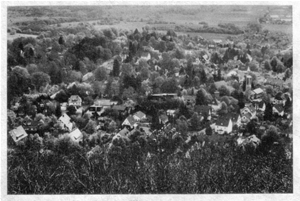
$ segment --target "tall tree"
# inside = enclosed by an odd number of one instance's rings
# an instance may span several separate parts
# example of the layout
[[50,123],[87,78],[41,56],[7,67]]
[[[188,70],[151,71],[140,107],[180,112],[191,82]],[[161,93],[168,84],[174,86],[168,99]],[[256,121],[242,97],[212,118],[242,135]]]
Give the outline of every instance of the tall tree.
[[120,72],[120,64],[118,60],[119,59],[114,59],[113,68],[112,75],[115,77],[119,76]]

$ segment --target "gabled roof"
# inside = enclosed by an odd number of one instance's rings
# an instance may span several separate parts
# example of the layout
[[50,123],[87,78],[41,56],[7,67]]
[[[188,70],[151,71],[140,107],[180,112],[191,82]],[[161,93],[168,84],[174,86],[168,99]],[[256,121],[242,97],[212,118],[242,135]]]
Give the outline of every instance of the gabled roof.
[[277,104],[273,106],[280,114],[283,110],[284,112],[284,109],[282,105],[283,104]]
[[134,116],[138,117],[140,119],[144,118],[146,116],[143,112],[139,111],[135,113]]
[[220,116],[217,120],[215,125],[217,126],[221,126],[226,127],[228,126],[231,119],[227,117],[227,118],[224,116]]
[[112,102],[108,99],[99,99],[95,100],[95,101],[94,105],[97,106],[101,107],[102,106],[111,106],[112,104]]
[[252,115],[250,114],[252,113],[247,112],[246,114],[242,115],[242,118],[245,117],[250,120]]
[[128,121],[131,126],[133,126],[136,122],[133,117],[132,115],[129,116],[124,120],[123,125],[125,121]]
[[71,97],[67,100],[70,102],[74,102],[72,103],[77,102],[81,102],[82,100],[80,96],[76,95],[74,95],[70,96]]

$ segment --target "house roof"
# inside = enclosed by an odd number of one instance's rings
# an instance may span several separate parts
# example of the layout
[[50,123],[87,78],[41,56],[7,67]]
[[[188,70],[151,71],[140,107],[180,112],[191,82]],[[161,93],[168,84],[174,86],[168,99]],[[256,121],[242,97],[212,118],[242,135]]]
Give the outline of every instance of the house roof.
[[259,94],[265,92],[260,88],[258,88],[252,91],[256,94]]
[[194,107],[194,111],[201,114],[207,113],[208,114],[211,109],[211,107],[210,106],[202,105],[197,105]]
[[104,106],[111,106],[112,104],[112,102],[108,99],[98,99],[97,101],[96,99],[94,105],[97,106],[101,106],[99,107]]
[[283,111],[284,111],[284,109],[282,105],[283,104],[277,104],[273,106],[275,107],[274,108],[280,113]]
[[130,132],[129,131],[127,128],[122,129],[121,132],[120,130],[118,134],[125,136],[126,135]]
[[232,121],[236,122],[238,120],[239,114],[237,113],[228,113],[226,116],[226,118],[230,118]]
[[120,111],[123,111],[127,108],[123,105],[114,105],[112,108],[112,109]]
[[78,128],[74,130],[70,133],[69,134],[70,138],[73,140],[78,142],[78,141],[82,140],[83,136],[80,130]]
[[28,136],[28,135],[22,126],[20,126],[14,129],[9,132],[14,141],[17,142],[21,140],[27,136]]
[[72,97],[71,95],[68,101],[71,102],[76,102],[80,101],[81,103],[82,100],[80,96],[76,95],[72,95]]
[[227,117],[226,119],[226,116],[220,116],[217,120],[215,125],[220,126],[227,127],[228,126],[231,119]]
[[123,125],[126,120],[127,120],[132,127],[136,122],[131,114],[130,116],[129,116],[124,120]]
[[282,86],[284,82],[284,81],[278,78],[267,78],[266,82],[264,83],[267,84],[279,86]]
[[242,115],[242,117],[246,117],[247,119],[251,119],[251,115],[252,117],[251,113],[247,112],[246,114]]
[[140,119],[144,118],[146,116],[143,112],[139,111],[135,113],[134,116],[138,117]]

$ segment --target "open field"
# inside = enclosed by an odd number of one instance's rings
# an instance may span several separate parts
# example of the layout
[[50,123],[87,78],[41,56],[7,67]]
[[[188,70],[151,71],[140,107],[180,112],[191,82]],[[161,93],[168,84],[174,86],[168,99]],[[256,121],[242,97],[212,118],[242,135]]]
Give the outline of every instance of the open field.
[[[96,29],[105,29],[111,27],[126,30],[143,29],[147,24],[152,27],[162,26],[166,28],[172,28],[175,26],[185,26],[198,27],[200,22],[206,22],[211,27],[216,27],[221,23],[232,23],[241,28],[246,27],[248,23],[257,22],[258,18],[264,15],[268,10],[272,13],[281,14],[291,14],[291,10],[289,7],[263,6],[224,6],[194,5],[192,6],[94,6],[80,7],[76,6],[68,7],[38,7],[34,9],[25,7],[11,7],[8,11],[8,26],[14,25],[18,22],[21,23],[25,21],[43,20],[64,19],[70,18],[78,19],[82,22],[94,23]],[[263,24],[263,28],[269,29],[271,31],[281,31],[285,33],[292,33],[292,25]],[[77,26],[79,22],[65,22],[60,24],[63,27],[70,27]],[[158,24],[155,22],[164,22],[168,24]],[[105,25],[98,25],[97,22],[105,23]]]
[[8,33],[7,36],[7,40],[11,41],[17,38],[24,37],[31,37],[36,38],[37,36],[38,35],[28,34],[23,34],[17,33],[13,35],[12,35]]

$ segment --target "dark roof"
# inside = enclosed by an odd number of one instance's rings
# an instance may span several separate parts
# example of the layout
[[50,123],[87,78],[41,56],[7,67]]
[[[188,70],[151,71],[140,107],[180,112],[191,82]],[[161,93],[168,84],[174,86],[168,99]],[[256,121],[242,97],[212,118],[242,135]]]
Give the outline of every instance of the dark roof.
[[251,115],[252,116],[248,111],[247,113],[243,115],[244,118],[244,115],[247,119],[251,119]]
[[283,104],[278,104],[274,105],[274,106],[278,112],[282,112],[284,109],[282,105]]
[[114,105],[112,108],[114,110],[123,111],[127,108],[123,105]]
[[216,124],[218,126],[222,126],[227,127],[229,125],[230,119],[230,118],[225,116],[221,116],[217,119]]
[[205,113],[209,114],[209,112],[211,109],[211,107],[210,106],[202,105],[197,105],[194,107],[194,111],[200,114],[204,114]]
[[140,111],[137,112],[133,115],[136,116],[141,119],[142,118],[146,115],[142,112]]
[[226,118],[230,118],[233,122],[236,122],[238,120],[239,114],[237,113],[228,113],[226,116]]
[[259,109],[260,108],[263,108],[264,104],[265,104],[264,101],[260,101],[258,104]]

